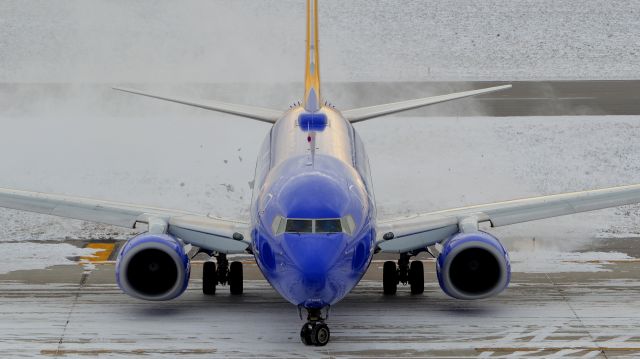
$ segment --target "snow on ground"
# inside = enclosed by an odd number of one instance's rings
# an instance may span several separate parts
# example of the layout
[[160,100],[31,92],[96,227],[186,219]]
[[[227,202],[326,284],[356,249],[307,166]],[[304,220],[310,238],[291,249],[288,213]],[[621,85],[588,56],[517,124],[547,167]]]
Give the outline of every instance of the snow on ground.
[[[134,3],[60,0],[53,3],[10,0],[0,3],[0,186],[99,198],[195,211],[233,218],[247,218],[255,156],[269,126],[238,118],[116,93],[101,82],[147,82],[187,96],[206,95],[223,100],[281,108],[300,97],[290,85],[281,92],[245,83],[280,84],[301,80],[304,51],[304,4],[298,1],[212,1]],[[595,79],[640,79],[636,34],[640,32],[639,2],[502,0],[441,2],[433,0],[421,1],[346,1],[328,0],[321,3],[322,70],[324,83],[360,81]],[[382,118],[357,126],[369,148],[380,215],[387,217],[508,199],[640,182],[639,117],[421,118]],[[512,250],[526,249],[535,237],[540,248],[558,251],[588,250],[588,238],[638,236],[638,206],[627,207],[491,230]],[[137,231],[0,209],[0,242],[131,237]],[[227,83],[225,90],[207,90],[190,88],[188,83]],[[459,106],[477,106],[478,102],[466,101]]]
[[[501,118],[420,118],[384,119],[364,123],[358,127],[369,148],[379,209],[382,217],[421,212],[527,197],[636,183],[640,183],[640,144],[632,139],[640,134],[640,117],[523,117]],[[519,241],[536,237],[557,241],[548,244],[557,249],[577,248],[570,242],[581,241],[603,231],[613,231],[638,236],[638,206],[628,206],[621,209],[613,209],[499,228],[492,230],[517,250],[517,242],[509,243],[509,238]],[[383,125],[391,121],[402,121],[401,125],[390,127]]]
[[612,261],[620,261],[633,259],[621,252],[561,252],[544,249],[524,252],[518,251],[510,252],[509,256],[511,260],[513,272],[536,273],[588,272],[611,271],[607,266]]
[[87,248],[79,248],[73,245],[65,243],[43,243],[23,242],[21,243],[0,243],[0,252],[3,258],[0,262],[0,274],[8,273],[14,271],[22,270],[43,269],[56,265],[75,264],[69,257],[91,256],[98,250]]
[[[502,200],[628,184],[640,182],[640,143],[631,139],[640,137],[640,116],[615,117],[437,118],[388,118],[362,123],[357,127],[368,146],[380,215],[384,218]],[[0,134],[0,161],[3,165],[2,187],[61,193],[188,210],[233,218],[248,218],[252,175],[259,144],[268,130],[267,126],[242,119],[214,115],[209,118],[73,118],[0,118],[0,126],[11,129]],[[496,229],[502,237],[520,239],[539,237],[563,240],[553,245],[558,249],[576,248],[568,242],[580,241],[598,234],[638,235],[638,206],[619,208]],[[126,238],[135,232],[110,227],[1,209],[0,241],[59,240],[67,238]],[[154,129],[153,136],[148,138],[144,135],[149,127]],[[391,127],[388,123],[402,121],[401,125]]]
[[[324,0],[320,5],[320,32],[323,79],[330,81],[470,80],[563,79],[640,79],[638,36],[640,32],[640,1],[574,0],[461,0],[446,2],[435,0],[379,1],[357,0]],[[53,2],[6,0],[0,3],[0,81],[7,82],[212,82],[299,81],[303,72],[305,3],[297,0],[231,1],[174,1],[132,2],[92,0],[85,1],[61,0]]]

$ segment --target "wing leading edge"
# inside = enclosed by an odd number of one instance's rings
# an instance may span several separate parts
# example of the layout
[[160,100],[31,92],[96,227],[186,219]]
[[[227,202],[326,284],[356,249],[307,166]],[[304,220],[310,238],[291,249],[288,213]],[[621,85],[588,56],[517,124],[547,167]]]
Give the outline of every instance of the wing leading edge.
[[570,193],[545,196],[474,206],[428,213],[418,214],[412,217],[380,221],[378,227],[378,231],[384,238],[379,241],[379,247],[382,251],[400,253],[426,247],[447,239],[450,235],[458,232],[465,226],[489,221],[492,227],[496,227],[554,217],[631,204],[640,203],[640,184],[633,185]]
[[264,122],[275,124],[278,118],[282,116],[283,112],[276,110],[252,106],[242,105],[209,100],[201,100],[178,98],[148,93],[133,89],[115,87],[112,89],[119,91],[176,103],[189,106],[225,113],[231,114]]
[[176,236],[186,242],[202,248],[223,253],[242,253],[248,248],[249,242],[243,239],[248,236],[249,225],[243,222],[220,219],[189,212],[86,198],[0,188],[0,207],[8,208],[56,216],[107,224],[127,228],[134,228],[138,223],[147,224],[150,228],[159,222],[165,226],[165,231]]

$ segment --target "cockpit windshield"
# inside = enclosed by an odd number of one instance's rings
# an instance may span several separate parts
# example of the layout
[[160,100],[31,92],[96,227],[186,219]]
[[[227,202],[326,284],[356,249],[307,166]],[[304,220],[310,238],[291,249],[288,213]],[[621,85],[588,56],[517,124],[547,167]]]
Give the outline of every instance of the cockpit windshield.
[[339,233],[343,231],[340,219],[319,219],[315,221],[315,231],[313,232],[320,233]]
[[292,233],[313,233],[313,221],[309,219],[287,219],[285,232]]
[[272,226],[275,236],[284,233],[323,233],[327,234],[336,233],[342,233],[351,234],[355,228],[355,224],[352,217],[348,216],[341,218],[311,219],[289,218],[285,218],[281,216],[277,216],[274,220]]

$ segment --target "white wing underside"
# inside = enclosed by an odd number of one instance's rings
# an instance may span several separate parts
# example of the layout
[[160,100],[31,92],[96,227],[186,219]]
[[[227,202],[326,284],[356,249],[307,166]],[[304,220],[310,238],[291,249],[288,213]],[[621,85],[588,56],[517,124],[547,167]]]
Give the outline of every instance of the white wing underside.
[[584,212],[636,203],[640,203],[640,184],[617,187],[588,191],[546,196],[502,202],[421,214],[410,217],[381,221],[378,225],[378,232],[380,236],[394,237],[390,240],[379,239],[379,248],[385,252],[401,253],[423,248],[445,240],[455,233],[459,232],[466,223],[475,223],[490,222],[491,226],[495,227]]
[[244,253],[250,243],[243,238],[249,238],[249,225],[243,222],[220,219],[194,213],[123,203],[53,194],[5,189],[0,189],[0,207],[8,208],[100,223],[129,228],[134,228],[138,223],[149,224],[153,221],[160,221],[167,224],[167,232],[173,234],[187,243],[206,249],[224,253]]

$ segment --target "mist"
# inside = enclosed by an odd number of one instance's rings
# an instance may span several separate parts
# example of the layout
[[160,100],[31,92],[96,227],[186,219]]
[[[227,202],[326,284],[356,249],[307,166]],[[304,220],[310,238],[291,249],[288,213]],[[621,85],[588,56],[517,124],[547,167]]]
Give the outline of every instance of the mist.
[[[230,218],[247,218],[256,155],[269,126],[249,120],[115,92],[111,86],[124,85],[183,97],[204,98],[281,109],[302,98],[305,1],[90,1],[6,1],[0,2],[0,187],[52,192],[188,210]],[[323,0],[320,4],[320,50],[324,97],[340,109],[345,109],[464,90],[470,81],[488,81],[559,79],[640,78],[640,67],[629,37],[640,32],[638,3],[616,6],[600,1],[459,1],[454,4],[435,1],[351,1]],[[457,118],[459,113],[485,115],[480,101],[467,100],[426,110],[430,118],[407,117],[379,119],[358,126],[371,156],[375,187],[382,214],[388,216],[570,190],[638,182],[637,172],[624,167],[602,167],[614,157],[637,150],[621,144],[603,149],[603,156],[587,157],[584,150],[603,136],[622,136],[638,129],[632,117],[593,133],[582,133],[583,140],[552,164],[535,157],[527,158],[519,149],[535,146],[551,125],[543,120],[520,135],[518,119]],[[126,237],[127,233],[84,223],[2,210],[0,229],[3,238],[40,239],[48,237],[85,236],[94,233]],[[572,130],[565,128],[552,141],[573,141]],[[610,172],[581,172],[583,167],[612,168]],[[529,174],[533,162],[547,178]],[[563,161],[578,164],[568,173]],[[531,156],[550,156],[541,148]],[[425,112],[412,112],[402,116],[423,116]],[[507,128],[513,137],[499,137]],[[600,227],[593,225],[586,229],[591,234]],[[556,221],[552,232],[563,225]],[[513,162],[521,163],[515,172]]]
[[[323,0],[320,5],[320,32],[323,80],[330,82],[349,81],[504,80],[553,79],[638,79],[640,75],[637,59],[636,34],[640,33],[640,4],[636,2],[611,3],[604,1],[503,0],[442,2],[415,0],[405,1]],[[6,0],[0,3],[0,82],[231,82],[266,83],[300,81],[303,73],[305,2],[300,0],[172,1],[76,0],[42,1]]]

